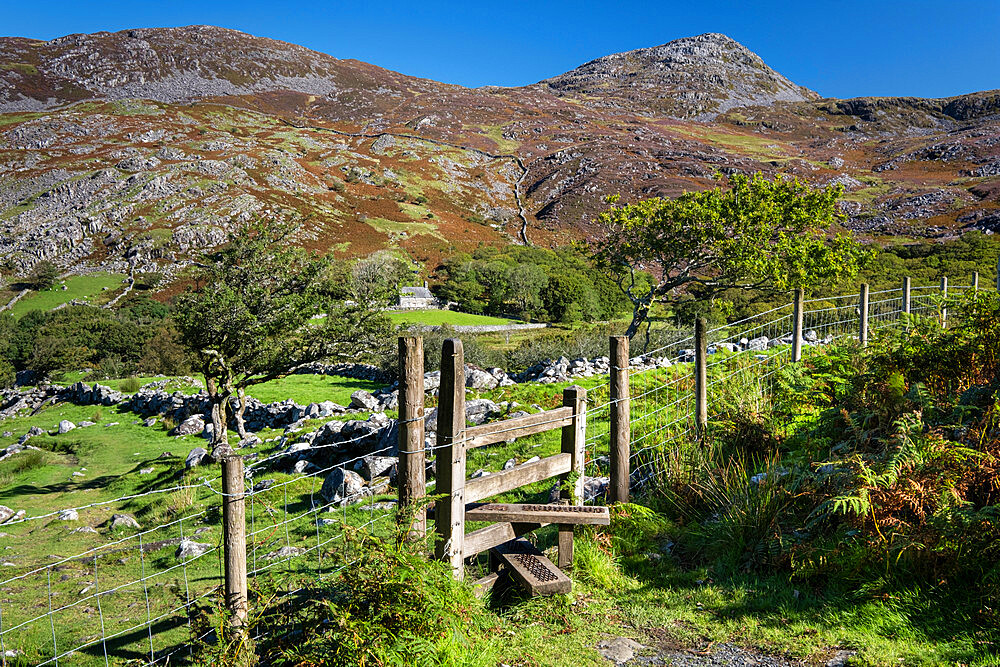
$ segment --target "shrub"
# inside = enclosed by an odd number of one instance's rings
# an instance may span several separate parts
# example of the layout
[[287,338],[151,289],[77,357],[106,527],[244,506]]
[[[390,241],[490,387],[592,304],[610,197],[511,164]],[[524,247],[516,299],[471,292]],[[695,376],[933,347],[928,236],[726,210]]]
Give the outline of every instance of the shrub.
[[132,376],[123,380],[120,385],[121,391],[127,393],[135,393],[141,388],[142,384],[138,377]]
[[[468,586],[454,580],[447,564],[423,557],[424,544],[408,545],[399,538],[381,539],[347,526],[348,552],[359,556],[329,583],[310,578],[297,584],[303,587],[291,597],[285,594],[288,582],[266,581],[253,591],[249,629],[243,636],[229,633],[224,613],[218,610],[201,618],[192,630],[196,637],[202,635],[210,624],[222,639],[214,645],[198,641],[196,658],[199,664],[336,665],[377,665],[388,664],[431,665],[475,662],[465,639],[474,628],[483,609]],[[261,636],[253,646],[241,638],[247,636]]]

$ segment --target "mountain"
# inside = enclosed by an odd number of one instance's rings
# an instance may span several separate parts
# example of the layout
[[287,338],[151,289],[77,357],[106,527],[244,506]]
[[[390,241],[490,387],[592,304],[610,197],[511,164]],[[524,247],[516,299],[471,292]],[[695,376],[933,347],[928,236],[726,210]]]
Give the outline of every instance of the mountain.
[[69,36],[45,42],[16,38],[0,38],[0,267],[21,274],[46,257],[71,270],[156,271],[175,277],[205,249],[223,242],[238,220],[258,216],[301,220],[298,244],[351,257],[390,247],[433,270],[444,256],[485,243],[561,244],[594,234],[593,221],[607,194],[621,193],[625,199],[669,195],[715,186],[714,174],[756,171],[845,186],[844,226],[873,241],[954,236],[972,228],[1000,229],[1000,93],[993,91],[940,100],[909,98],[821,99],[767,67],[759,57],[724,35],[708,34],[596,60],[560,76],[523,87],[470,89],[400,74],[355,60],[341,60],[294,45],[207,25]]
[[767,66],[761,58],[731,38],[716,32],[672,41],[663,45],[604,56],[539,84],[558,95],[578,98],[588,104],[633,111],[643,110],[672,116],[708,119],[735,107],[772,105],[776,102],[799,102],[819,99],[819,95],[790,81]]

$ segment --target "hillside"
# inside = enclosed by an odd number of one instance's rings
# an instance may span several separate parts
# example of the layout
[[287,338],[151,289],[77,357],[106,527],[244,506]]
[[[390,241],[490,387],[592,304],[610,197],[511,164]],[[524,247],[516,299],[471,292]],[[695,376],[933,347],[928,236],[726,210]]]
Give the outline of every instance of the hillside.
[[160,271],[174,276],[202,250],[222,241],[235,220],[259,215],[303,220],[301,245],[352,257],[383,247],[395,248],[432,270],[443,256],[482,243],[559,244],[594,233],[592,222],[607,194],[622,193],[626,199],[671,194],[713,186],[715,172],[760,171],[846,185],[845,225],[873,241],[949,238],[970,228],[995,229],[1000,223],[1000,96],[996,91],[943,100],[900,98],[823,100],[768,68],[759,57],[727,37],[709,34],[603,58],[537,84],[518,88],[465,88],[407,76],[353,60],[341,60],[294,45],[207,25],[69,36],[45,42],[0,38],[0,251],[7,269],[20,274],[45,257],[71,270]]

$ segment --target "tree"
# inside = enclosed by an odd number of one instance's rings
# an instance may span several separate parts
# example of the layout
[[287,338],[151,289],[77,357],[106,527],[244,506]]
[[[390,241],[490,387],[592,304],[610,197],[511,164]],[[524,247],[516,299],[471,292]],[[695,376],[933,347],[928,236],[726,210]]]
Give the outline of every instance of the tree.
[[59,269],[50,260],[42,260],[35,264],[25,281],[25,284],[32,289],[39,291],[52,287],[58,278],[59,274]]
[[[609,273],[632,304],[633,316],[626,335],[633,337],[655,303],[684,294],[704,300],[731,289],[776,293],[795,287],[808,287],[856,275],[860,261],[868,254],[856,241],[840,233],[830,238],[828,230],[842,218],[835,205],[842,192],[842,186],[814,189],[796,179],[778,178],[772,181],[759,174],[730,176],[727,190],[717,187],[707,191],[687,193],[673,199],[654,198],[611,208],[598,217],[607,234],[590,246],[596,263]],[[641,279],[641,270],[647,270],[655,276],[651,283]],[[607,201],[614,205],[619,199],[613,196]]]
[[518,313],[525,315],[530,315],[537,311],[542,305],[541,294],[548,284],[548,277],[542,268],[534,264],[523,262],[508,267],[506,279],[509,291]]
[[398,296],[400,287],[405,282],[412,278],[414,271],[407,263],[391,251],[381,250],[373,253],[366,257],[355,262],[352,269],[356,295],[366,301],[375,295],[384,295],[388,298]]
[[228,450],[228,419],[231,400],[237,399],[234,420],[241,439],[246,437],[243,415],[246,407],[245,390],[250,386],[286,376],[303,364],[323,360],[363,360],[385,351],[391,326],[383,312],[385,294],[370,290],[355,290],[349,267],[295,247],[290,241],[292,226],[255,221],[243,225],[224,248],[206,257],[206,266],[198,277],[198,290],[190,290],[178,298],[176,320],[183,340],[197,357],[211,400],[211,416],[214,430],[212,444],[216,459]]

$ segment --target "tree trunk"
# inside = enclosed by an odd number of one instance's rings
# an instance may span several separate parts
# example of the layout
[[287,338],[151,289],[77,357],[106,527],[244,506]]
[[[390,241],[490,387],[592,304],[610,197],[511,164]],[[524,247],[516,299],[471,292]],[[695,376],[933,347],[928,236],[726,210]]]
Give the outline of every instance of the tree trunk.
[[643,322],[647,319],[650,308],[649,304],[641,303],[635,303],[634,307],[632,319],[626,332],[626,336],[631,340],[638,332]]
[[242,387],[237,388],[238,406],[234,414],[236,427],[239,436],[241,440],[247,439],[248,435],[245,426],[244,416],[247,406],[245,391],[246,390]]
[[218,460],[230,452],[228,440],[227,417],[227,407],[232,392],[219,390],[217,381],[206,374],[206,386],[212,403],[211,412],[211,418],[213,426],[213,433],[211,443],[213,459]]

